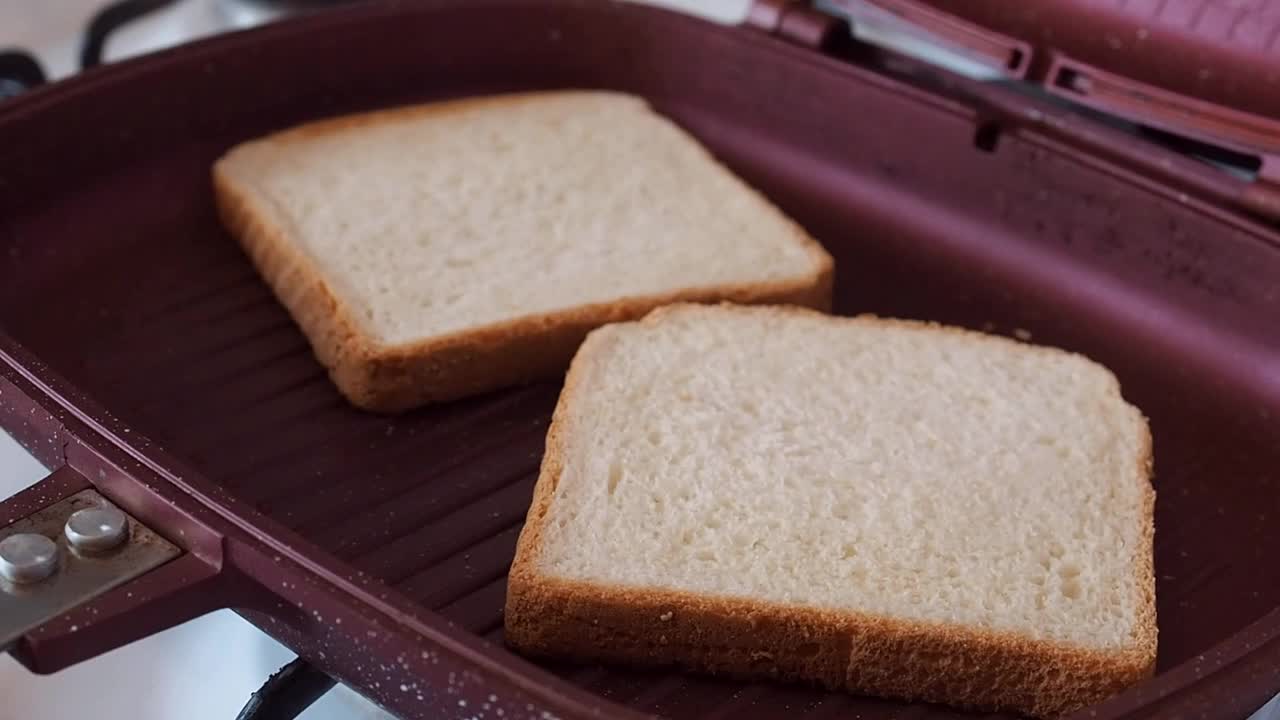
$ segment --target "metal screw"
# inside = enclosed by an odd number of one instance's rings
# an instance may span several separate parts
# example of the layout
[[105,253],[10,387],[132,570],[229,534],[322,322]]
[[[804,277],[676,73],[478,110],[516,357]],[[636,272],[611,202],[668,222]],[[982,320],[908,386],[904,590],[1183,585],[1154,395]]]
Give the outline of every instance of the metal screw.
[[113,507],[104,506],[83,509],[71,514],[65,526],[65,535],[72,547],[79,551],[97,553],[108,551],[120,545],[128,535],[128,521],[124,513]]
[[58,565],[58,552],[56,544],[46,536],[30,533],[14,534],[0,542],[0,576],[15,584],[27,584],[39,582],[53,574]]

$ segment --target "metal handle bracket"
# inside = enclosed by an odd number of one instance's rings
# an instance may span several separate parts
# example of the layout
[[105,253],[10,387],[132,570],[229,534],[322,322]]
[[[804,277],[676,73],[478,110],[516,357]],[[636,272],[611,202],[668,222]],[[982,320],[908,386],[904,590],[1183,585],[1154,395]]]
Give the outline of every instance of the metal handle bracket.
[[[51,504],[0,530],[0,648],[6,649],[15,644],[22,636],[61,614],[178,557],[182,551],[118,508],[95,490],[86,489]],[[123,535],[113,547],[96,549],[84,541],[85,532],[96,528],[68,528],[72,517],[78,511],[110,510],[110,516],[124,517]],[[32,540],[32,547],[50,547],[49,553],[33,556],[23,552],[23,540]],[[25,574],[13,570],[23,565],[42,567],[38,572]],[[4,557],[6,545],[15,557]]]

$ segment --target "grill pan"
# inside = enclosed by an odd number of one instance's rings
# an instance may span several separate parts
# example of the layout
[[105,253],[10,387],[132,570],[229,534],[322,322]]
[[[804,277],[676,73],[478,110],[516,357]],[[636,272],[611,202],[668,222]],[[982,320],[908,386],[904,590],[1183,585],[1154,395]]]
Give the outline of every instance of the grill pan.
[[331,675],[406,718],[960,718],[961,711],[786,686],[575,664],[531,664],[501,645],[505,575],[532,490],[558,382],[533,385],[393,417],[357,412],[336,393],[295,327],[216,219],[209,180],[211,161],[237,141],[318,117],[403,103],[520,89],[601,87],[643,94],[806,227],[837,258],[836,311],[869,312],[953,323],[1078,350],[1114,369],[1128,398],[1149,414],[1156,446],[1156,563],[1160,645],[1156,677],[1080,715],[1099,718],[1244,717],[1280,690],[1280,343],[1280,235],[1254,185],[1042,101],[876,54],[851,42],[840,20],[797,11],[788,22],[725,28],[659,10],[604,2],[459,1],[367,4],[218,38],[97,70],[0,105],[0,422],[54,472],[48,479],[0,505],[0,528],[91,487],[183,550],[181,556],[25,633],[13,650],[33,671],[51,672],[215,608],[230,607]]

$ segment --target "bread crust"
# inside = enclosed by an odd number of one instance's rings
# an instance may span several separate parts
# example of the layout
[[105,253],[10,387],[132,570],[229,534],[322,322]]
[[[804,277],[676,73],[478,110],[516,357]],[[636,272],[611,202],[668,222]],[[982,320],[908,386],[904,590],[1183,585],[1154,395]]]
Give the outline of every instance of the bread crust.
[[[283,212],[236,180],[228,168],[240,146],[229,151],[213,167],[212,178],[218,212],[225,226],[237,239],[281,303],[289,311],[341,393],[356,406],[369,411],[392,413],[509,386],[560,376],[590,330],[608,323],[638,319],[654,308],[674,302],[704,302],[729,301],[746,304],[785,304],[829,311],[834,279],[834,261],[821,245],[750,186],[741,184],[756,200],[788,221],[796,241],[813,259],[812,273],[784,281],[689,288],[667,293],[631,297],[520,317],[402,344],[388,345],[376,338],[324,274],[318,263],[292,239]],[[450,101],[343,116],[301,125],[250,143],[279,143],[414,116],[455,112],[481,105],[514,105],[554,93],[533,92]],[[706,158],[726,174],[731,172],[702,148]]]
[[[1134,479],[1142,486],[1144,520],[1137,563],[1138,623],[1127,647],[1109,652],[1015,634],[940,623],[917,622],[865,613],[705,595],[665,589],[616,586],[552,577],[537,570],[544,526],[563,467],[569,413],[582,379],[606,339],[589,338],[573,361],[548,432],[545,455],[510,573],[505,613],[505,639],[511,647],[529,656],[612,662],[647,667],[671,667],[741,678],[772,678],[816,683],[827,688],[991,711],[1015,711],[1037,717],[1055,717],[1100,701],[1154,673],[1156,640],[1153,562],[1153,517],[1155,494],[1151,484],[1151,439],[1145,418],[1134,408],[1144,445]],[[928,323],[863,316],[858,318],[827,318],[832,322],[868,322],[929,327],[964,334],[982,334]],[[683,309],[677,305],[655,310],[641,322],[649,323]],[[807,313],[806,309],[778,308],[779,313]],[[1051,348],[1025,346],[1039,352],[1065,352]]]

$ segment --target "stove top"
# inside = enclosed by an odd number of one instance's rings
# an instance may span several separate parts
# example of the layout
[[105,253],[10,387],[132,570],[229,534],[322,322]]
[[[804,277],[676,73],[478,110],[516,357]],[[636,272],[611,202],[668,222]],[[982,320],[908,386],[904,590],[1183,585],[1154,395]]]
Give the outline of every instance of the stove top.
[[[31,0],[0,0],[0,99],[48,81],[64,78],[98,63],[118,60],[223,32],[248,28],[302,13],[318,12],[363,0],[114,0],[56,0],[36,3]],[[718,22],[737,22],[745,16],[750,0],[639,0],[696,14]]]
[[6,19],[0,35],[0,98],[54,79],[62,78],[97,64],[175,45],[216,33],[251,27],[292,15],[317,11],[360,0],[114,0],[65,0],[33,6],[30,0],[0,0],[0,16]]

